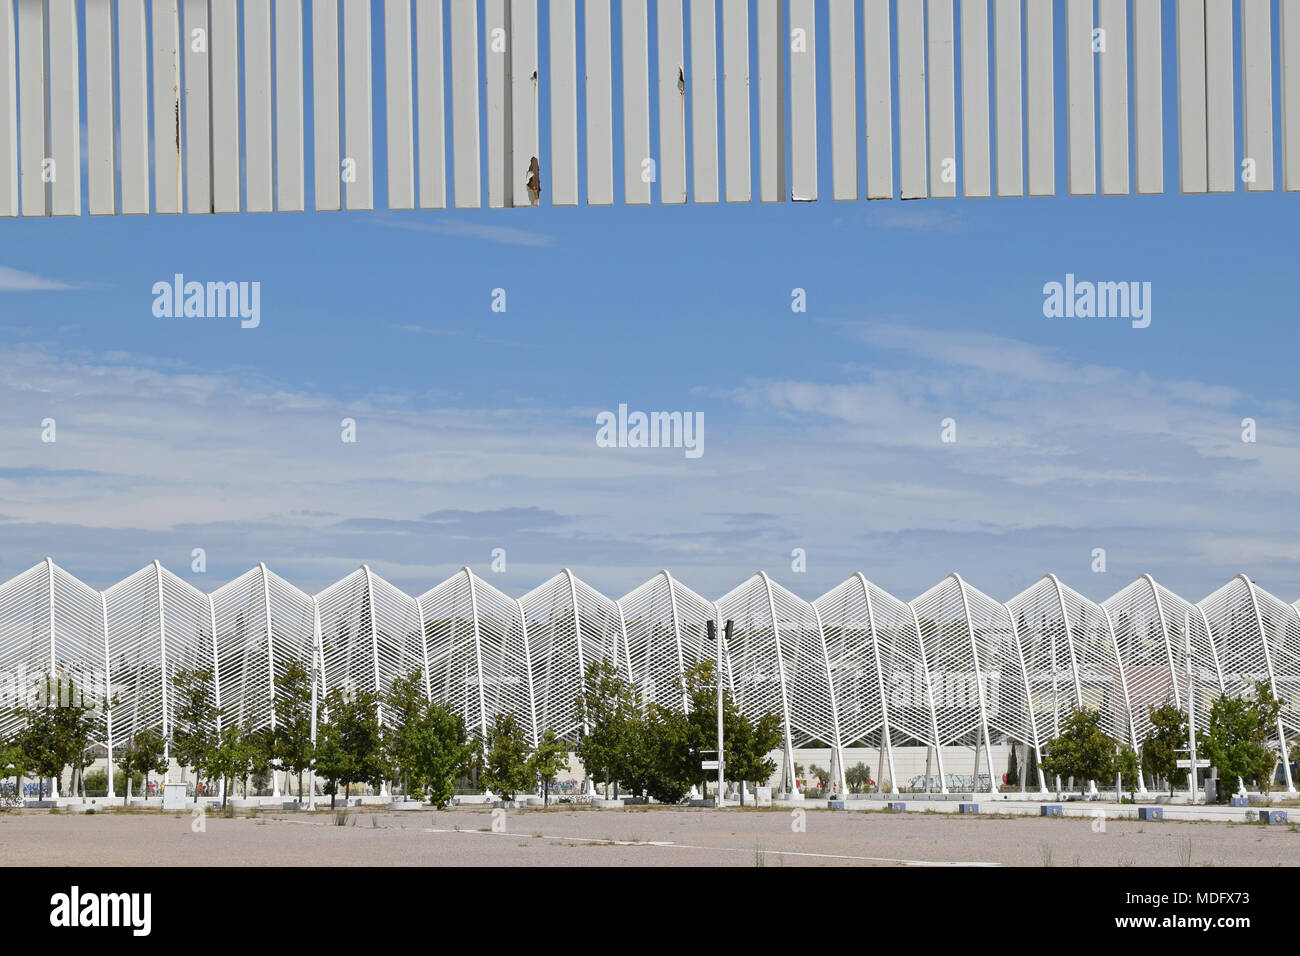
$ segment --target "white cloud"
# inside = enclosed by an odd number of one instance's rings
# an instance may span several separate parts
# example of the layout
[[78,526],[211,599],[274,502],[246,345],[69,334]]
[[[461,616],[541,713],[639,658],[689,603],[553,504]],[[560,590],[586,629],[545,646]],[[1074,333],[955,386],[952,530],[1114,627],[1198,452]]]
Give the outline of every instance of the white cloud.
[[68,290],[79,289],[79,285],[45,277],[4,266],[0,266],[0,292],[23,292]]

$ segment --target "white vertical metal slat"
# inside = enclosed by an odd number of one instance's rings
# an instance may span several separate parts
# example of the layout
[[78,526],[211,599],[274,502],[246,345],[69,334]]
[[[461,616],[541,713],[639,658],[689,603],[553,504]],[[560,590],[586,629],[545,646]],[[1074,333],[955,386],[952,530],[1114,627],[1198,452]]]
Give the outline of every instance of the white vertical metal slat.
[[1127,0],[1098,0],[1098,26],[1104,33],[1106,45],[1105,52],[1098,54],[1100,77],[1100,118],[1101,190],[1105,195],[1123,195],[1129,193],[1128,23]]
[[993,54],[997,103],[997,194],[1001,196],[1024,196],[1024,181],[1023,58],[1021,54],[1021,0],[993,0]]
[[690,65],[689,90],[691,109],[692,178],[694,203],[716,203],[719,199],[717,67],[716,62],[717,34],[717,15],[716,0],[689,0],[690,28]]
[[1135,191],[1139,194],[1158,194],[1163,192],[1163,104],[1161,0],[1133,0],[1132,16],[1133,36],[1133,142]]
[[828,14],[832,159],[832,190],[834,199],[849,201],[858,199],[858,148],[856,54],[855,0],[830,0]]
[[927,76],[929,96],[929,127],[930,196],[938,198],[954,198],[957,192],[956,179],[956,143],[954,44],[954,26],[952,0],[928,0],[926,5],[928,22],[927,37],[928,59]]
[[1206,17],[1205,34],[1207,172],[1209,192],[1233,192],[1237,181],[1234,79],[1234,30],[1231,0],[1205,0]]
[[723,74],[725,169],[726,202],[750,202],[752,198],[751,185],[749,27],[747,0],[723,0]]
[[212,210],[218,213],[239,212],[241,207],[241,171],[239,82],[240,74],[240,46],[238,12],[236,4],[213,4],[210,8],[209,56],[211,61],[212,91]]
[[1054,33],[1052,4],[1048,2],[1028,3],[1025,10],[1026,89],[1027,137],[1028,145],[1028,191],[1031,196],[1053,196],[1055,189],[1054,125]]
[[969,198],[988,197],[991,191],[990,104],[988,52],[988,0],[961,0],[961,87],[963,195]]
[[644,205],[650,203],[651,187],[647,170],[654,161],[650,149],[648,36],[648,6],[641,0],[622,0],[622,38],[625,202],[629,205]]
[[369,0],[343,0],[343,44],[345,148],[347,157],[354,162],[355,179],[345,183],[345,203],[348,210],[373,210],[374,175],[373,170],[373,119],[371,6]]
[[867,199],[887,199],[893,197],[893,153],[892,86],[890,0],[864,0],[864,50]]
[[179,41],[179,15],[176,0],[155,0],[151,5],[154,171],[154,194],[155,212],[165,214],[179,213],[181,209],[182,162]]
[[1068,167],[1068,188],[1071,195],[1096,194],[1096,155],[1094,73],[1092,48],[1094,21],[1092,0],[1066,0],[1066,40]]
[[480,132],[478,101],[478,31],[476,3],[452,2],[450,10],[450,40],[452,71],[452,109],[454,204],[456,208],[477,208],[481,205]]
[[510,205],[510,194],[513,182],[509,158],[510,128],[509,98],[510,94],[510,60],[508,12],[510,0],[484,0],[484,56],[488,167],[488,207],[501,208]]
[[412,46],[411,5],[409,0],[384,0],[385,95],[387,184],[388,193],[387,204],[389,209],[413,209],[415,204],[415,184],[414,121],[412,91]]
[[573,206],[578,205],[579,191],[578,171],[577,98],[576,0],[551,0],[549,11],[549,52],[550,60],[549,81],[551,126],[550,205]]
[[45,24],[43,0],[18,0],[18,56],[21,192],[23,216],[48,216],[47,190],[43,175],[43,165],[46,154],[46,99]]
[[781,0],[757,0],[757,37],[759,82],[758,105],[759,116],[760,198],[762,202],[784,202],[786,190],[785,127],[785,58],[790,40],[783,26]]
[[0,216],[7,217],[17,216],[19,212],[19,184],[17,106],[17,68],[13,0],[0,0]]
[[338,9],[338,0],[312,0],[313,154],[314,186],[314,206],[317,211],[337,211],[341,209],[341,166]]
[[1024,192],[1023,135],[1022,21],[1020,0],[994,0],[995,35],[994,44],[995,70],[997,195],[1001,197],[1022,196]]
[[[512,206],[527,207],[540,201],[540,190],[535,197],[529,183],[541,187],[538,103],[538,23],[537,0],[511,0],[511,23],[510,55],[511,61],[511,148]],[[532,160],[538,160],[537,181],[532,180]]]
[[1285,191],[1300,191],[1300,10],[1292,4],[1282,3],[1279,8],[1279,26],[1282,163],[1282,186]]
[[1243,160],[1249,160],[1253,167],[1253,180],[1245,183],[1246,191],[1271,191],[1274,187],[1272,109],[1272,45],[1271,12],[1269,0],[1242,0],[1241,12],[1242,36],[1243,124]]
[[1182,193],[1202,193],[1207,191],[1207,118],[1205,52],[1205,0],[1177,0],[1177,54],[1178,120],[1180,163],[1180,189]]
[[274,206],[273,106],[271,0],[244,0],[244,79],[246,195],[246,207],[249,212],[273,212]]
[[276,207],[281,211],[304,211],[305,205],[304,101],[302,0],[275,0],[275,117]]
[[612,125],[612,27],[610,0],[584,0],[584,37],[587,185],[587,201],[589,205],[612,205],[614,200],[613,132]]
[[184,86],[186,207],[189,213],[212,213],[210,114],[210,89],[208,0],[182,0]]
[[659,163],[660,201],[664,204],[683,204],[687,198],[686,174],[685,93],[686,88],[682,0],[657,0],[657,60],[659,135]]
[[903,199],[925,198],[927,194],[926,95],[924,14],[922,3],[901,3],[897,9],[899,162],[901,195]]
[[119,136],[121,175],[121,206],[123,214],[148,214],[150,206],[149,165],[148,78],[148,51],[145,0],[117,0],[118,22]]
[[[86,0],[85,10],[88,207],[91,215],[113,215],[117,213],[115,116],[114,25],[112,0]],[[0,32],[7,13],[0,1]],[[0,59],[3,59],[3,38],[0,36]],[[3,67],[0,65],[0,85],[3,85]],[[3,149],[0,145],[0,166],[3,166]],[[3,130],[0,129],[0,144],[3,140]],[[0,198],[0,215],[3,202]]]
[[80,85],[79,31],[76,0],[48,0],[49,53],[48,75],[49,89],[49,121],[50,155],[54,162],[54,176],[51,185],[51,211],[53,215],[79,215],[81,210]]
[[416,29],[419,190],[420,208],[446,208],[446,131],[445,121],[443,0],[423,0],[416,4]]
[[[814,0],[790,0],[789,32],[791,36],[790,69],[791,162],[791,198],[796,201],[815,201],[817,197],[817,112],[816,89],[816,14]],[[798,30],[803,30],[802,45],[796,48],[794,38]]]

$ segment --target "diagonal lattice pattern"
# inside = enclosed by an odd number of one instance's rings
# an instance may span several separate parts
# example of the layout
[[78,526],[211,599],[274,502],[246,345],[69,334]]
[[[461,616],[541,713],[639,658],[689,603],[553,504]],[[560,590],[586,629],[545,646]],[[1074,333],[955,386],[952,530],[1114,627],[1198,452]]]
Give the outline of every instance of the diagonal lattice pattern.
[[296,661],[311,674],[320,698],[332,689],[386,692],[395,678],[420,670],[426,696],[450,705],[480,737],[496,714],[511,713],[534,742],[548,729],[571,741],[583,728],[577,699],[586,671],[594,661],[608,661],[649,700],[669,707],[686,707],[683,674],[700,660],[714,660],[719,650],[707,637],[707,622],[734,624],[722,649],[724,679],[746,715],[777,713],[782,723],[783,777],[792,781],[794,747],[830,748],[835,781],[842,782],[844,747],[878,747],[892,783],[895,746],[934,747],[942,780],[942,747],[972,747],[980,780],[997,778],[986,756],[993,745],[1011,743],[1042,754],[1073,707],[1096,708],[1107,735],[1139,748],[1151,730],[1149,710],[1166,702],[1204,714],[1217,694],[1242,695],[1262,681],[1283,704],[1273,745],[1282,753],[1300,732],[1300,604],[1288,605],[1242,574],[1194,604],[1145,575],[1098,604],[1049,575],[1003,604],[953,574],[907,603],[857,574],[810,603],[759,572],[713,603],[664,570],[615,602],[566,569],[517,599],[467,569],[414,598],[364,566],[312,597],[260,564],[207,595],[155,562],[99,593],[48,559],[0,585],[0,685],[8,705],[0,710],[0,734],[10,735],[21,726],[21,707],[45,679],[71,680],[94,710],[94,745],[115,752],[143,729],[172,736],[176,674],[183,669],[211,671],[218,724],[260,729],[276,725],[276,680]]

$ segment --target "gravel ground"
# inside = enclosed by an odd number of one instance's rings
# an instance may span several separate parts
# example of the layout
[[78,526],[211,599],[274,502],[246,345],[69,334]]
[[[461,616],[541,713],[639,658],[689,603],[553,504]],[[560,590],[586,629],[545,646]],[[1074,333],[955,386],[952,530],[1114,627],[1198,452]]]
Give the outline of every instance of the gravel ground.
[[877,865],[1168,866],[1279,866],[1300,863],[1300,827],[1204,822],[1105,821],[1104,832],[1097,832],[1098,821],[1082,819],[959,817],[951,814],[805,811],[803,832],[794,830],[797,821],[789,810],[593,809],[510,810],[496,820],[505,830],[493,833],[494,815],[489,809],[460,808],[446,811],[394,812],[354,808],[341,828],[332,813],[260,812],[231,819],[209,813],[201,823],[188,814],[110,811],[85,816],[25,810],[0,814],[0,860],[9,865],[167,866],[172,865],[278,866],[415,865],[491,866],[674,865],[789,866]]

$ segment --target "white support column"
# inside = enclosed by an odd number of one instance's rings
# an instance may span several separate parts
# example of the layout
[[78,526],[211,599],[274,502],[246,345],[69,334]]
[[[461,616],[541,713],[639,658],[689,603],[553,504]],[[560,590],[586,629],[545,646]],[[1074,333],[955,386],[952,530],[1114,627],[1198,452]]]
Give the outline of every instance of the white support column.
[[[374,599],[373,576],[370,567],[362,564],[366,585],[367,605],[369,612],[370,633],[372,649],[375,691],[378,700],[377,707],[377,717],[381,727],[383,722],[382,686],[377,641],[377,612]],[[382,780],[381,784],[380,797],[388,796],[387,780]]]
[[[273,731],[276,727],[276,709],[274,645],[269,593],[269,576],[264,562],[259,562],[259,567],[262,585],[264,618],[266,626],[266,632],[268,659],[268,679],[270,691],[270,726]],[[278,772],[273,766],[272,770],[273,798],[281,797]]]
[[[585,685],[585,664],[579,608],[576,593],[576,586],[574,577],[570,569],[566,568],[562,570],[566,576],[568,583],[574,619],[575,639],[579,669],[579,680],[580,686]],[[589,727],[584,710],[583,719],[583,734],[588,733]]]
[[770,580],[764,571],[758,572],[765,589],[776,650],[780,691],[781,695],[784,740],[792,786],[790,793],[794,794],[794,763],[786,676],[779,629]]
[[[319,676],[323,671],[323,660],[319,652],[322,645],[319,603],[313,596],[313,633],[312,662],[310,670],[311,690],[311,708],[310,731],[311,742],[314,750],[318,735],[318,708],[320,700],[318,689]],[[309,767],[308,784],[308,808],[313,811],[316,807],[315,796],[315,761],[314,756]]]
[[1220,692],[1224,696],[1227,692],[1225,679],[1211,627],[1204,610],[1200,605],[1194,605],[1199,613],[1206,631],[1207,641],[1210,647]]
[[1019,659],[1023,686],[1025,691],[1033,747],[1039,779],[1041,793],[1047,793],[1041,769],[1041,760],[1040,737],[1038,732],[1032,694],[1028,680],[1027,669],[1021,645],[1015,616],[1008,605],[1004,604],[1011,622],[1013,639],[1016,646]]
[[166,764],[162,782],[164,788],[170,777],[170,743],[171,729],[168,704],[168,669],[166,652],[167,648],[165,610],[162,585],[162,571],[160,562],[155,559],[154,563],[159,629],[161,674],[162,718],[162,731],[164,742],[164,757]]
[[1139,758],[1138,769],[1138,795],[1144,795],[1148,792],[1145,786],[1144,776],[1141,765],[1139,745],[1136,737],[1134,717],[1127,682],[1127,675],[1123,660],[1119,651],[1117,638],[1109,610],[1103,605],[1099,605],[1105,618],[1113,649],[1115,655],[1116,667],[1120,677],[1125,707],[1128,719],[1131,746]]
[[109,646],[109,630],[105,595],[101,591],[100,595],[102,628],[104,647],[104,703],[107,761],[107,797],[111,799],[115,798],[114,777],[112,712],[113,706],[111,690],[111,662]]
[[[1243,573],[1238,576],[1247,586],[1256,620],[1269,679],[1270,688],[1275,698],[1279,698],[1272,660],[1264,630],[1263,624],[1253,581]],[[1295,796],[1297,792],[1292,776],[1286,736],[1279,712],[1276,724],[1281,759],[1288,796]]]
[[[838,709],[837,696],[825,638],[825,634],[819,611],[814,603],[812,607],[817,628],[826,673],[834,739],[832,743],[833,753],[831,772],[832,776],[831,784],[837,793],[844,794],[848,791],[845,772],[842,737]],[[835,776],[838,769],[839,777]]]
[[[56,631],[54,585],[54,566],[51,558],[47,556],[45,560],[47,576],[47,604],[49,635],[49,682],[47,686],[47,696],[46,705],[49,706],[49,694],[55,694],[56,707],[60,690],[56,683]],[[56,774],[53,779],[51,794],[57,801],[59,794],[60,776]]]
[[[887,691],[884,679],[873,603],[871,599],[869,585],[865,576],[860,571],[856,575],[861,586],[867,610],[878,689],[881,702],[882,716],[882,736],[881,740],[882,764],[887,754],[889,776],[891,787],[890,792],[897,794],[897,783],[888,712]],[[884,770],[883,766],[878,766],[877,771],[878,776]]]
[[1151,574],[1147,573],[1141,576],[1148,584],[1151,589],[1160,620],[1165,643],[1171,681],[1175,697],[1175,705],[1181,709],[1183,705],[1179,696],[1177,675],[1174,660],[1174,654],[1170,640],[1168,623],[1160,597],[1158,588]]
[[[988,726],[988,711],[978,652],[965,584],[961,576],[954,573],[953,577],[957,581],[968,626],[968,632],[975,671],[976,682],[980,711],[980,719],[986,752],[991,754],[991,741]],[[990,763],[990,793],[997,793],[998,789],[992,773],[992,768]],[[979,781],[973,780],[973,786]]]
[[[924,640],[914,606],[909,603],[908,607],[913,617],[915,630],[920,650],[923,677],[925,682],[927,697],[929,701],[933,743],[938,761],[941,786],[941,793],[947,793],[946,778],[944,772],[943,764],[932,685],[930,679],[924,644]],[[928,791],[929,785],[929,758],[927,753],[927,776],[926,785]]]
[[534,747],[538,746],[540,740],[538,730],[535,698],[532,655],[528,636],[526,615],[521,601],[517,598],[515,602],[520,618],[520,623],[524,648],[525,661],[527,674],[529,710]]
[[[684,676],[685,669],[680,628],[680,621],[676,601],[675,589],[673,579],[670,573],[665,569],[660,572],[664,577],[668,587],[674,637],[678,668],[678,681],[682,695],[683,709],[685,713],[690,713],[690,702],[687,694]],[[715,628],[721,625],[715,622]],[[719,642],[721,640],[719,631]]]
[[[214,697],[214,706],[216,710],[215,719],[218,743],[223,731],[223,726],[221,714],[221,700],[220,673],[217,634],[215,615],[215,606],[210,594],[208,598],[209,610],[210,634],[212,649]],[[225,793],[225,779],[223,775],[218,784],[218,798],[224,801]]]
[[420,632],[423,668],[422,674],[426,697],[426,701],[432,701],[430,675],[430,668],[425,616],[421,600],[417,596],[416,603]]
[[483,740],[487,741],[487,720],[484,687],[483,662],[478,608],[474,577],[470,570],[467,566],[462,569],[466,576],[470,598],[473,631],[475,647],[475,656],[478,679],[478,696],[480,711],[480,728]]

